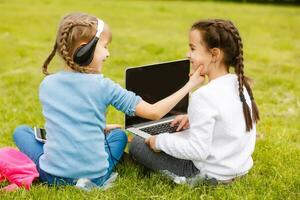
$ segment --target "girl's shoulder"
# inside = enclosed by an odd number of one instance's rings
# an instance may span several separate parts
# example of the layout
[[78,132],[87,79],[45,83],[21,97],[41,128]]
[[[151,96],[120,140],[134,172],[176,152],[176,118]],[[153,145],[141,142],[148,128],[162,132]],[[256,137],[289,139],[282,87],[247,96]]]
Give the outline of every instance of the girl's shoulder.
[[197,103],[198,104],[202,104],[207,106],[209,105],[212,107],[217,107],[223,104],[223,100],[226,99],[231,98],[236,94],[237,90],[237,79],[236,75],[232,74],[228,74],[211,81],[205,85],[197,89],[197,90],[192,93],[191,99]]
[[225,91],[229,89],[230,90],[236,87],[237,81],[237,76],[234,74],[228,74],[217,78],[209,82],[205,85],[201,87],[194,92],[195,94],[195,95],[214,96],[220,94],[220,92]]
[[45,89],[47,90],[51,88],[60,88],[62,89],[77,88],[77,90],[81,90],[92,91],[102,90],[107,87],[108,87],[109,83],[108,84],[109,80],[108,80],[101,75],[99,74],[89,74],[79,73],[60,71],[61,72],[54,73],[46,76],[41,82],[39,87],[41,91],[41,89]]
[[76,81],[80,82],[81,81],[87,82],[88,81],[100,81],[103,79],[103,75],[101,74],[89,74],[76,72],[64,71],[60,71],[46,76],[43,80],[42,82],[53,81],[62,81],[67,80],[76,82]]

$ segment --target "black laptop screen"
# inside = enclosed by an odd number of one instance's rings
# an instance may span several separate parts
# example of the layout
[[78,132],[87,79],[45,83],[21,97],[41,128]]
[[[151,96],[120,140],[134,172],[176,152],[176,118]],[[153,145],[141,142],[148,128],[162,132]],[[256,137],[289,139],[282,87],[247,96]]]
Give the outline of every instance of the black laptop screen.
[[[126,89],[134,92],[147,102],[152,104],[172,94],[178,90],[186,84],[189,79],[189,60],[178,60],[180,61],[175,61],[133,68],[126,69]],[[165,116],[170,116],[185,113],[187,112],[188,104],[188,95],[187,95]],[[129,127],[135,124],[146,122],[151,120],[144,119],[136,116],[127,116],[126,114],[125,126]]]

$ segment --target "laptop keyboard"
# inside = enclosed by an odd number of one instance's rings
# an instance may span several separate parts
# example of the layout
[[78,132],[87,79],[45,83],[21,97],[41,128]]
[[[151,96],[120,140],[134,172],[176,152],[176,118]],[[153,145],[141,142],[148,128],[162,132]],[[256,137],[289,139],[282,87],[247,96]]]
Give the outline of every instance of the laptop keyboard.
[[171,124],[169,121],[168,123],[164,123],[148,127],[140,129],[141,130],[148,133],[152,135],[154,135],[166,132],[171,133],[176,132],[177,126],[171,127],[170,124]]

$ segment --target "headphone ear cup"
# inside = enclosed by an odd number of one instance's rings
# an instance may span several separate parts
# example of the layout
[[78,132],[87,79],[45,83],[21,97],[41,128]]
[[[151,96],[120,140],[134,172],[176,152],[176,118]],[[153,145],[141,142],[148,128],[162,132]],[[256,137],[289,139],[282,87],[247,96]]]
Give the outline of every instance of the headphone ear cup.
[[89,65],[92,61],[94,56],[94,52],[99,38],[95,37],[88,43],[83,45],[82,45],[78,48],[77,49],[74,53],[73,58],[74,62],[81,66],[85,66]]

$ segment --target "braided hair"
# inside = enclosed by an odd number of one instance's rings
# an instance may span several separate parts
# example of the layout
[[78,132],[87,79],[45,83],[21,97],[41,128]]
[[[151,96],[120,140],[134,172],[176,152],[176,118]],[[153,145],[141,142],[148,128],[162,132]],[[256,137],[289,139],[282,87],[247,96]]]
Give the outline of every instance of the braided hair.
[[55,43],[53,49],[48,57],[44,62],[42,67],[44,75],[49,75],[48,66],[51,61],[57,52],[70,68],[76,71],[83,73],[88,73],[94,70],[88,67],[84,67],[80,66],[73,61],[73,55],[76,49],[82,42],[86,42],[86,43],[92,39],[96,32],[97,18],[83,13],[72,13],[65,16],[62,20],[59,26]]
[[[259,119],[259,113],[258,108],[255,102],[252,90],[249,83],[249,79],[244,75],[244,71],[243,44],[239,32],[232,22],[228,20],[215,19],[213,20],[204,20],[196,22],[192,25],[191,30],[197,30],[202,33],[203,41],[205,42],[208,49],[216,48],[220,48],[224,53],[224,58],[223,62],[227,67],[232,66],[238,78],[239,88],[238,86],[240,100],[242,103],[246,127],[246,131],[250,131],[253,127],[253,123],[257,123]],[[252,115],[251,117],[250,109],[246,101],[243,91],[244,86],[245,87],[250,97],[252,109]]]

